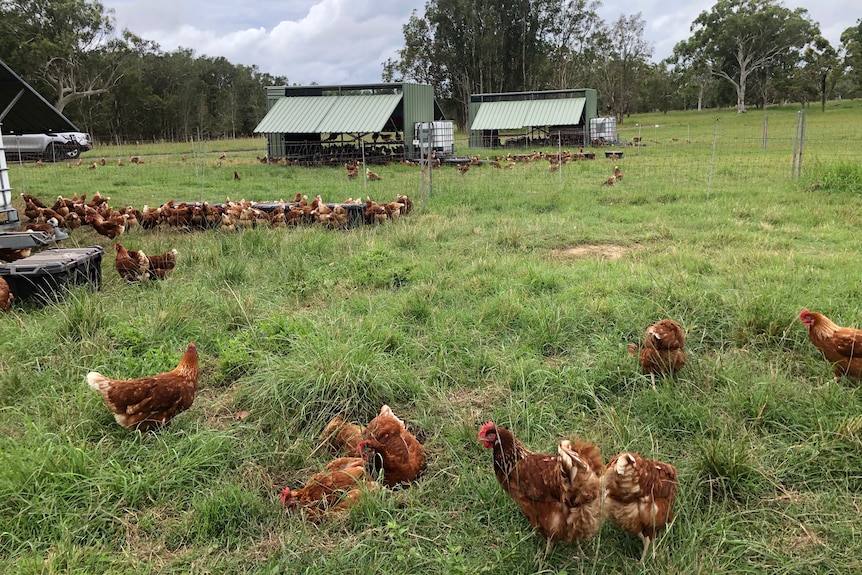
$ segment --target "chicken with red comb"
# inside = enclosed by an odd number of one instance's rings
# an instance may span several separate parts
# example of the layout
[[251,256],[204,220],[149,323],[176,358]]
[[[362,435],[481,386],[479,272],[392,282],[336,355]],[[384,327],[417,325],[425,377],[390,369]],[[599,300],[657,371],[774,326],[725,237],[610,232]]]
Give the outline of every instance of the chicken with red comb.
[[810,341],[833,367],[833,373],[836,381],[842,376],[858,379],[862,376],[862,330],[849,327],[841,327],[822,314],[810,311],[806,308],[802,310],[799,316],[800,321],[808,328]]
[[287,509],[303,509],[311,519],[319,519],[326,511],[337,512],[345,511],[360,500],[365,490],[373,490],[380,487],[368,476],[362,458],[348,457],[339,457],[328,464],[319,472],[313,474],[303,487],[295,490],[285,487],[280,494],[281,501]]
[[557,455],[536,453],[529,450],[508,430],[489,421],[480,428],[478,439],[486,449],[492,449],[494,473],[503,490],[514,500],[532,525],[547,538],[546,556],[555,541],[578,542],[590,539],[598,533],[602,520],[602,494],[601,481],[603,466],[600,449],[586,440],[559,440]]
[[94,371],[87,374],[88,385],[99,392],[105,404],[114,415],[116,421],[124,428],[143,431],[157,428],[168,424],[177,414],[190,408],[194,400],[199,373],[198,354],[195,344],[191,341],[176,368],[170,371],[151,376],[127,380],[112,379]]

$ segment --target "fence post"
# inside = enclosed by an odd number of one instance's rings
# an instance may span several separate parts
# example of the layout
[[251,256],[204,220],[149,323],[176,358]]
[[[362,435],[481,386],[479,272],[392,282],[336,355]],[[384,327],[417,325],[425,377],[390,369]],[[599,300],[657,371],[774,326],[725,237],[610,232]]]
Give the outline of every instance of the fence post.
[[558,161],[560,165],[558,177],[559,181],[562,182],[562,171],[563,160],[562,162],[561,130],[558,129]]
[[762,151],[766,151],[767,147],[768,133],[768,115],[764,115],[764,121],[762,137]]
[[803,108],[797,114],[797,120],[794,138],[794,145],[791,170],[791,177],[798,180],[801,173],[805,126],[805,112]]
[[365,157],[365,148],[364,133],[360,142],[362,164],[364,169],[363,180],[363,190],[367,193],[367,185],[368,175],[366,162]]
[[718,117],[714,125],[714,133],[712,149],[712,155],[710,165],[708,180],[706,199],[709,200],[711,185],[711,181],[714,167],[717,138]]
[[798,160],[797,167],[797,180],[801,174],[802,168],[803,151],[804,147],[805,135],[806,121],[806,117],[804,107],[801,111],[801,126],[799,142]]

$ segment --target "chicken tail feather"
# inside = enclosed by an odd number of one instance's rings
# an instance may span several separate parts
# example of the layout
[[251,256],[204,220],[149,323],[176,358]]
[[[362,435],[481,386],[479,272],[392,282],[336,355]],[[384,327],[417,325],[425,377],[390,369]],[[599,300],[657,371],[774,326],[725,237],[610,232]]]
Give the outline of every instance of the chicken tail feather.
[[88,373],[87,378],[87,382],[90,388],[100,391],[110,380],[98,372],[93,371]]

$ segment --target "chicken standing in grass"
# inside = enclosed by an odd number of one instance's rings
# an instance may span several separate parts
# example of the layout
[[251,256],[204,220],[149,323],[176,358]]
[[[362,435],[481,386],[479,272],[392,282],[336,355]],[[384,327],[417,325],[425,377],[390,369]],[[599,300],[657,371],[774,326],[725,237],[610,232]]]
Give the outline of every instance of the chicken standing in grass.
[[176,368],[170,371],[151,376],[127,380],[114,380],[94,371],[87,374],[87,382],[90,387],[100,392],[103,400],[119,424],[127,429],[144,431],[161,427],[169,423],[175,415],[191,407],[196,393],[199,370],[197,349],[194,343],[190,343]]
[[368,224],[377,224],[385,222],[388,218],[385,207],[372,200],[370,197],[366,197],[365,207],[363,213],[365,222]]
[[643,549],[640,561],[643,562],[651,541],[653,543],[653,557],[655,557],[655,535],[673,519],[673,506],[678,488],[676,468],[668,463],[645,458],[633,452],[623,452],[611,459],[605,468],[604,477],[605,492],[604,505],[608,519],[623,530],[637,535],[643,542]]
[[547,540],[545,555],[547,555],[555,541],[578,542],[590,539],[598,533],[603,519],[601,481],[603,465],[599,448],[586,441],[559,441],[557,455],[535,453],[525,448],[512,432],[489,421],[481,427],[478,438],[485,448],[493,450],[493,466],[495,475],[503,490],[516,502],[531,524],[539,530]]
[[148,274],[151,279],[165,279],[174,269],[176,265],[176,259],[179,252],[175,248],[163,254],[147,256],[149,263]]
[[139,250],[133,251],[128,250],[119,242],[115,242],[116,253],[115,262],[115,267],[120,277],[129,282],[135,282],[148,279],[150,263],[144,252]]
[[836,382],[842,375],[858,380],[862,375],[862,330],[849,327],[841,327],[822,314],[803,309],[799,316],[800,320],[809,330],[809,338],[812,344],[820,351],[823,356],[833,367],[833,372]]
[[85,221],[91,225],[96,232],[112,240],[125,232],[128,215],[119,216],[108,219],[104,218],[97,211],[86,216]]

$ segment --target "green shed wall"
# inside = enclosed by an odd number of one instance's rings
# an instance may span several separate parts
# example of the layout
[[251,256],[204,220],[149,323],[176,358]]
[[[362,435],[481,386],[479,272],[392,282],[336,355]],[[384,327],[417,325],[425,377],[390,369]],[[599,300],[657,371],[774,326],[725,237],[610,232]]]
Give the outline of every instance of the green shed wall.
[[[413,137],[414,127],[417,122],[435,121],[435,98],[432,86],[426,85],[405,83],[403,84],[379,84],[344,86],[314,86],[300,87],[272,86],[266,87],[267,112],[282,98],[301,95],[327,97],[322,93],[336,91],[342,89],[347,91],[388,87],[400,89],[402,96],[402,100],[393,116],[403,109],[403,118],[402,125],[398,127],[401,132],[404,143],[406,157],[413,157],[419,153],[413,146]],[[271,133],[266,135],[268,143],[268,154],[273,157],[281,157],[285,155],[284,138],[283,134]]]
[[417,157],[418,149],[413,146],[414,127],[417,122],[427,122],[434,121],[434,107],[435,99],[433,89],[430,85],[404,84],[403,89],[403,139],[405,146],[406,157]]

